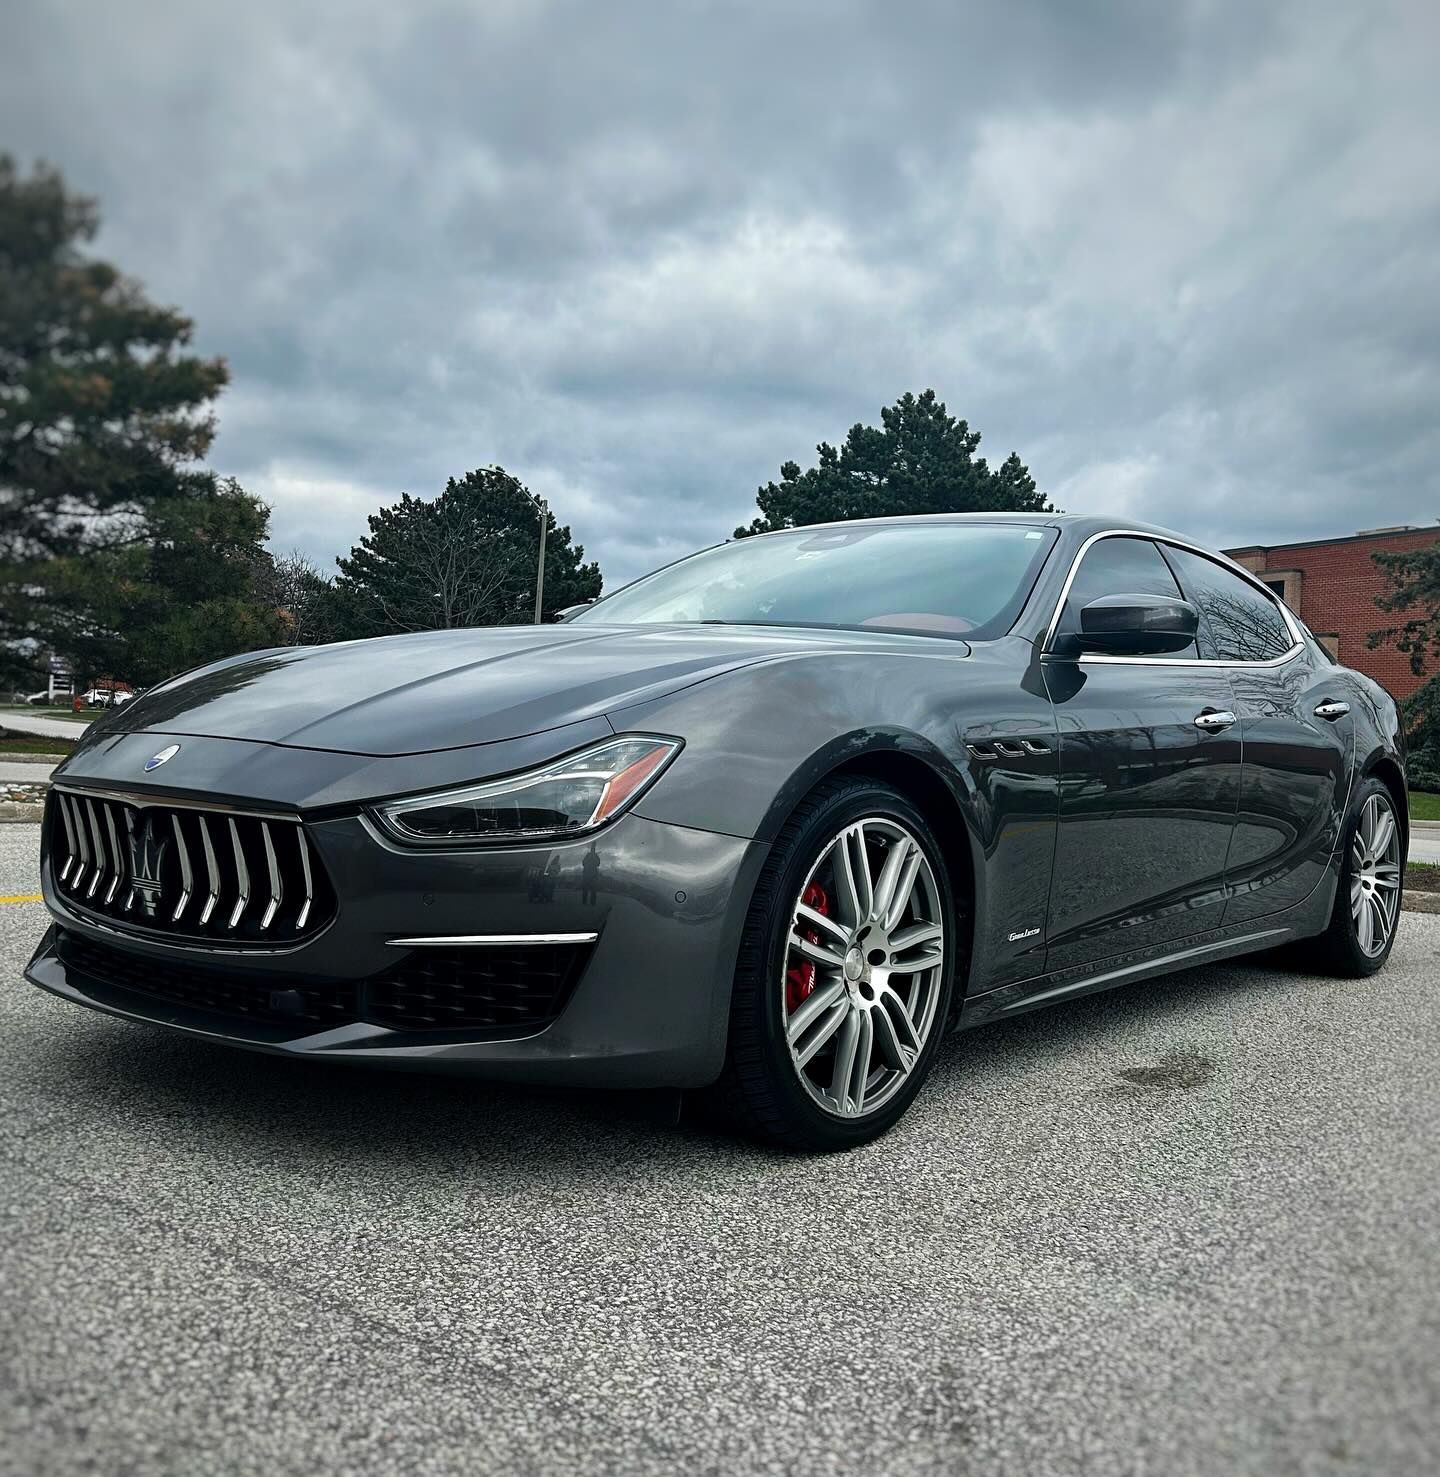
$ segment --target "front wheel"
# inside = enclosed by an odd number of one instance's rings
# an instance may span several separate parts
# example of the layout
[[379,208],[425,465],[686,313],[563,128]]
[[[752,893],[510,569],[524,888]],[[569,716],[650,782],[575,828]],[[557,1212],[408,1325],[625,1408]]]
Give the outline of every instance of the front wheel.
[[796,1149],[840,1149],[867,1142],[887,1130],[909,1106],[928,1072],[947,1018],[956,975],[958,941],[953,896],[943,854],[924,815],[905,795],[876,781],[856,778],[826,782],[802,802],[781,831],[760,880],[742,939],[732,1004],[729,1052],[720,1090],[741,1125],[762,1138]]

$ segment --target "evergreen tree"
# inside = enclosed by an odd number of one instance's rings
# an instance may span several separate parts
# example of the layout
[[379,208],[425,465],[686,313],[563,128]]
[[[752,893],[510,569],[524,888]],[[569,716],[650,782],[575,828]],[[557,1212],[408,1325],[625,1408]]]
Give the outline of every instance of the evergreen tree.
[[213,401],[228,379],[223,361],[190,353],[192,322],[175,309],[154,305],[137,283],[82,250],[99,228],[95,202],[68,192],[59,173],[40,165],[24,176],[9,156],[0,155],[0,649],[29,660],[43,647],[71,659],[80,675],[104,672],[148,683],[181,668],[273,641],[277,631],[275,612],[250,596],[249,574],[263,542],[269,512],[255,498],[199,466],[214,434]]
[[[484,467],[448,481],[440,496],[429,500],[406,495],[369,517],[369,533],[339,563],[334,596],[340,622],[350,636],[445,628],[532,622],[539,547],[539,510],[529,491],[500,467]],[[547,620],[560,608],[599,596],[602,578],[597,563],[583,563],[584,547],[572,543],[571,532],[549,513],[546,540],[544,609]]]
[[965,421],[951,417],[932,389],[917,396],[909,392],[881,411],[882,427],[854,425],[839,450],[825,442],[817,446],[818,464],[804,471],[793,460],[781,465],[781,482],[770,482],[756,492],[760,515],[749,526],[735,529],[736,537],[830,521],[940,512],[1051,511],[1025,466],[1014,452],[994,471],[976,454],[981,438]]
[[[1401,622],[1370,633],[1370,647],[1391,644],[1408,655],[1413,673],[1425,676],[1440,655],[1440,541],[1428,548],[1400,553],[1381,553],[1373,556],[1390,581],[1391,589],[1375,601],[1384,612],[1405,617]],[[1434,675],[1401,705],[1409,733],[1410,751],[1408,769],[1411,788],[1440,792],[1440,675]]]

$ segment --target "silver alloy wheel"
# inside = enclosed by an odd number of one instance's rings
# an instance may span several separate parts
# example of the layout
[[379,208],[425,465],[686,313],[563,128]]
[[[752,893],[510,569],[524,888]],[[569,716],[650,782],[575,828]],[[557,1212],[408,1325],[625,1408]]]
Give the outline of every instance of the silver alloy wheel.
[[1352,845],[1351,909],[1359,948],[1372,959],[1384,951],[1394,927],[1400,900],[1401,870],[1399,856],[1399,831],[1393,809],[1381,795],[1373,794],[1365,801]]
[[815,1101],[831,1115],[851,1120],[880,1109],[907,1081],[933,1028],[943,977],[945,939],[944,914],[934,871],[918,839],[900,823],[886,817],[869,817],[849,824],[826,845],[809,873],[793,908],[779,986],[791,1059],[801,1082]]

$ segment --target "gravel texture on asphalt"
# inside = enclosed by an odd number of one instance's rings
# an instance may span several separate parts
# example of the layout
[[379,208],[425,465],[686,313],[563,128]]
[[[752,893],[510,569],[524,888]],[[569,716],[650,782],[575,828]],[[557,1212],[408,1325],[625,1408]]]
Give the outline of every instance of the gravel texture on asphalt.
[[[644,1098],[540,1092],[273,1060],[102,1018],[35,991],[18,974],[45,921],[40,905],[0,905],[0,1471],[128,1473],[1022,1473],[1032,1474],[1409,1473],[1432,1469],[1440,1434],[1440,1019],[1435,988],[1440,919],[1407,914],[1389,970],[1369,982],[1310,979],[1265,961],[1209,968],[1052,1009],[950,1040],[929,1088],[891,1136],[846,1157],[786,1158],[697,1125],[667,1126]],[[36,891],[35,827],[0,828],[0,895]]]

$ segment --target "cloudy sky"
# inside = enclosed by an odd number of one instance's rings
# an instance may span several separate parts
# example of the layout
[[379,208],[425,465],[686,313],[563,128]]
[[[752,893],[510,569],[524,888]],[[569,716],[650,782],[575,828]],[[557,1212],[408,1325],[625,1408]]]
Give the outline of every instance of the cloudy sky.
[[274,543],[331,564],[381,500],[438,490],[447,475],[497,461],[547,495],[615,585],[747,519],[757,484],[906,390],[933,386],[997,461],[1014,448],[1060,507],[1143,516],[1217,543],[1274,541],[1440,517],[1440,12],[1435,0],[1093,0],[891,0],[653,0],[336,2],[332,0],[30,0],[9,14],[0,66],[0,149],[49,159],[104,206],[102,252],[196,318],[198,343],[232,365],[212,461],[273,503]]

